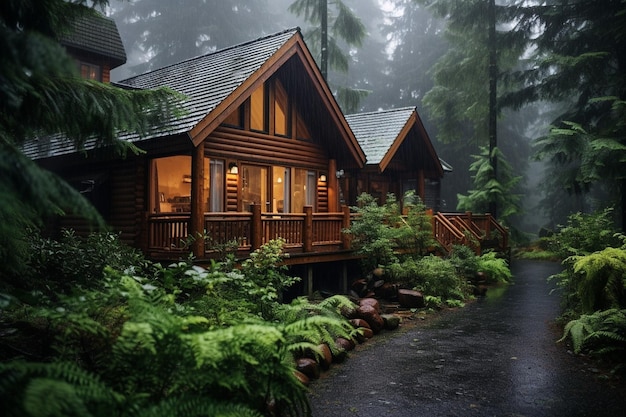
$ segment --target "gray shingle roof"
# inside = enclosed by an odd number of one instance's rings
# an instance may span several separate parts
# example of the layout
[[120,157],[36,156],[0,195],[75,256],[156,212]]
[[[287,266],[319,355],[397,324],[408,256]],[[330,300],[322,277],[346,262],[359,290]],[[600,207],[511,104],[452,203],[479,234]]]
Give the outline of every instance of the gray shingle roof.
[[[141,138],[146,139],[189,132],[199,122],[235,91],[239,86],[256,72],[274,54],[290,39],[300,31],[297,27],[211,53],[193,58],[159,69],[118,82],[117,85],[124,88],[147,89],[166,86],[186,96],[182,106],[186,114],[181,117],[173,119],[164,126],[159,126],[158,130]],[[33,159],[47,158],[75,152],[75,148],[71,142],[57,137],[36,138],[24,144],[23,150],[26,155]],[[120,137],[129,141],[136,141],[140,139],[136,134],[121,134]],[[86,149],[93,147],[92,140],[85,144]]]
[[[395,142],[404,138],[398,138],[402,131],[410,120],[412,115],[415,113],[417,122],[421,123],[415,107],[404,107],[395,109],[347,115],[345,117],[359,144],[366,155],[367,165],[379,165],[391,150]],[[453,167],[439,157],[438,159],[444,172],[451,172]],[[427,137],[426,140],[431,141]]]
[[187,132],[212,111],[256,71],[291,38],[298,33],[298,28],[288,30],[184,61],[121,81],[117,84],[134,88],[147,89],[166,86],[186,96],[183,107],[187,114],[173,121],[164,129],[170,134],[182,133]]
[[115,22],[111,19],[95,13],[78,18],[74,23],[72,32],[63,36],[60,41],[65,46],[74,48],[108,57],[118,66],[126,62],[126,53],[118,30]]
[[379,164],[387,154],[405,126],[412,114],[416,111],[415,107],[406,107],[402,108],[381,111],[353,114],[345,116],[359,144],[363,150],[366,156],[368,165],[375,164]]

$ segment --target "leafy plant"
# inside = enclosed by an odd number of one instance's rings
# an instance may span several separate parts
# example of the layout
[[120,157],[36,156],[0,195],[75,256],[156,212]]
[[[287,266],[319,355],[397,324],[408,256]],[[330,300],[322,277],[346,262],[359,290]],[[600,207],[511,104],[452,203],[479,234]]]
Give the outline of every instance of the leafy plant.
[[621,240],[620,233],[619,235],[612,219],[613,208],[608,208],[590,214],[586,214],[578,212],[570,215],[565,226],[560,227],[559,231],[550,238],[551,248],[563,259],[573,255],[586,255],[596,251],[599,251],[607,247],[619,247]]
[[626,309],[609,309],[602,311],[598,311],[591,314],[582,315],[577,319],[568,322],[564,329],[563,337],[558,342],[570,339],[575,353],[588,352],[594,355],[618,364],[618,366],[624,367],[624,355],[626,352]]
[[508,263],[505,259],[498,257],[495,252],[487,252],[478,257],[478,262],[477,269],[479,272],[483,272],[489,282],[496,283],[502,283],[511,281],[512,275]]
[[449,255],[448,258],[455,268],[458,274],[459,274],[467,280],[473,279],[479,270],[479,259],[470,247],[463,245],[453,245],[452,250]]

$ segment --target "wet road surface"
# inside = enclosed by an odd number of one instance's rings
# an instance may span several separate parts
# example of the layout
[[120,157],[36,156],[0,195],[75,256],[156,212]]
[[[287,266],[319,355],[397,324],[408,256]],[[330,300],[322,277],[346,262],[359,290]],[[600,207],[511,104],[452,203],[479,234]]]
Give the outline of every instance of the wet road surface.
[[552,321],[560,314],[558,294],[549,295],[550,287],[545,278],[561,270],[558,263],[527,261],[513,261],[514,284],[489,290],[488,295],[461,309],[447,312],[423,325],[409,326],[407,330],[384,333],[367,342],[344,363],[333,367],[320,379],[311,383],[310,396],[314,417],[445,416],[492,416],[505,417],[581,416],[605,417],[626,416],[626,394],[621,386],[616,387],[599,378],[590,366],[569,353],[563,345],[554,343],[561,335]]

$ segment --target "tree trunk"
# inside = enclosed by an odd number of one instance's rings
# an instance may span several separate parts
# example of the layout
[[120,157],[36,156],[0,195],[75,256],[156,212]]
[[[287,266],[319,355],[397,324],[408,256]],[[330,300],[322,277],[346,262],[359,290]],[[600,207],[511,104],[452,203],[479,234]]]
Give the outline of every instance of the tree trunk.
[[[497,55],[496,32],[495,0],[489,0],[488,10],[489,28],[488,39],[489,61],[489,111],[488,120],[489,142],[489,155],[493,179],[497,180],[498,176],[497,169],[497,155],[493,152],[497,146],[497,88]],[[497,202],[494,200],[489,202],[489,210],[491,215],[497,218]]]
[[327,80],[328,64],[328,7],[327,0],[319,0],[321,27],[321,50],[320,67],[321,73],[324,79]]

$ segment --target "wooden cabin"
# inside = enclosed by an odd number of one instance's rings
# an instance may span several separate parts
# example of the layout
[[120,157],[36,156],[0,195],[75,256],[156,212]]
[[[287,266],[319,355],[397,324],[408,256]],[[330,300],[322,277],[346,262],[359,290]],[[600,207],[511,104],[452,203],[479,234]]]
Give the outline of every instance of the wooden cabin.
[[82,77],[107,83],[110,81],[110,71],[126,63],[127,57],[116,23],[111,19],[96,13],[79,17],[74,23],[72,31],[61,38],[60,42],[66,49],[69,55],[75,59],[77,66]]
[[388,194],[392,193],[400,200],[407,190],[415,190],[427,207],[438,212],[441,206],[440,187],[444,173],[453,170],[450,166],[439,158],[425,129],[415,107],[405,107],[396,109],[347,115],[346,119],[349,124],[366,156],[366,165],[363,169],[354,171],[345,182],[344,189],[351,191],[349,199],[353,201],[360,193],[367,193],[377,198],[379,202],[384,203]]
[[[119,88],[140,89],[168,87],[187,97],[182,104],[184,114],[142,136],[121,132],[119,137],[135,144],[146,152],[121,159],[102,149],[87,148],[88,158],[66,141],[53,137],[39,138],[24,145],[24,153],[73,184],[90,200],[121,239],[156,260],[173,261],[192,253],[200,263],[215,257],[225,245],[234,244],[238,256],[243,258],[266,242],[278,238],[285,239],[291,273],[306,278],[300,292],[311,294],[315,289],[329,287],[346,292],[350,268],[358,270],[357,258],[342,230],[351,224],[350,208],[361,191],[384,197],[389,192],[400,194],[415,187],[428,205],[431,186],[441,180],[444,170],[414,108],[351,116],[346,120],[304,42],[299,29],[290,29],[136,76],[117,83]],[[98,33],[112,45],[100,46],[107,53],[96,53],[97,46],[75,34],[63,41],[87,77],[92,78],[99,72],[89,65],[99,66],[101,80],[107,82],[110,69],[123,62],[119,39],[108,32],[117,29],[109,19],[101,20],[107,30]],[[53,229],[69,227],[85,235],[90,227],[77,217],[61,217]],[[78,26],[86,34],[98,22],[88,21]],[[387,133],[376,132],[375,127],[392,127]]]

